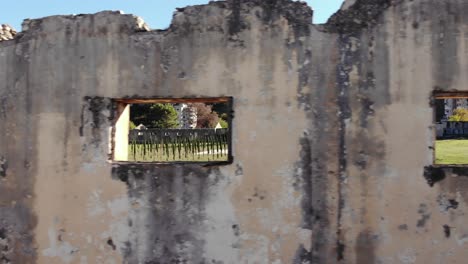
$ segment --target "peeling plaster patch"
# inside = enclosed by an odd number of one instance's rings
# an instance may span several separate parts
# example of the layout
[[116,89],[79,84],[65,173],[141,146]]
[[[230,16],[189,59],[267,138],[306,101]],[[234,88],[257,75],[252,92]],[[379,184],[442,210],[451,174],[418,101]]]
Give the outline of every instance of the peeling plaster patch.
[[81,169],[86,172],[90,173],[95,171],[96,170],[96,166],[92,163],[82,163],[81,165]]
[[456,241],[459,246],[464,246],[465,243],[468,243],[468,234],[463,234],[465,235],[459,236],[456,237]]
[[79,249],[73,246],[68,242],[64,241],[58,241],[57,239],[58,235],[55,229],[53,228],[49,228],[48,234],[49,238],[50,247],[42,251],[44,256],[53,257],[57,257],[61,259],[64,263],[72,263],[74,256],[73,256],[77,251],[78,253]]
[[240,176],[243,175],[243,168],[240,164],[236,164],[236,168],[235,173],[236,176]]
[[101,201],[100,196],[100,194],[103,192],[100,190],[95,190],[89,198],[88,203],[88,215],[94,217],[92,216],[97,216],[103,214],[105,211],[105,204]]
[[107,206],[109,209],[113,217],[126,213],[129,209],[128,203],[128,199],[125,197],[121,197],[107,202]]
[[120,213],[121,217],[113,220],[110,225],[108,232],[101,234],[101,239],[107,239],[107,242],[110,238],[115,248],[114,250],[118,250],[124,253],[127,247],[126,243],[131,235],[130,226],[129,228],[127,214],[121,214]]
[[[293,183],[294,183],[295,179],[290,177],[295,171],[293,167],[285,166],[275,171],[275,175],[282,177],[282,186],[286,186],[290,188],[285,188],[281,191],[272,208],[268,209],[262,208],[257,208],[256,211],[257,216],[263,227],[271,227],[273,232],[282,235],[290,234],[294,232],[293,230],[297,230],[296,224],[289,222],[285,219],[284,210],[288,210],[289,217],[294,217],[295,211],[289,211],[297,207],[297,218],[300,219],[300,207],[302,200],[302,196],[296,193]],[[253,196],[251,200],[256,199],[260,201],[266,199],[268,194],[267,191],[255,187]],[[297,238],[301,238],[301,235],[311,234],[305,229],[299,229],[296,233]],[[298,244],[301,243],[306,244],[310,246],[310,237],[303,239],[299,239]],[[302,232],[303,230],[307,232]]]
[[244,241],[248,241],[250,248],[244,248],[242,258],[238,263],[265,263],[269,258],[269,240],[267,237],[260,235],[251,235],[244,234],[240,237]]
[[311,244],[312,230],[299,228],[297,230],[297,235],[299,239],[302,243],[302,247],[303,246],[306,248],[311,248]]
[[294,168],[293,166],[289,166],[285,165],[277,170],[274,173],[282,178],[282,186],[286,186],[290,187],[281,192],[281,198],[277,201],[281,208],[299,208],[302,202],[303,198],[299,193],[296,187],[297,183],[297,179],[290,176],[295,174],[300,168]]
[[437,199],[437,201],[439,204],[439,208],[441,212],[446,212],[450,209],[454,209],[454,210],[458,208],[459,202],[454,199],[449,199],[444,195],[439,195]]
[[88,261],[86,256],[81,256],[80,260],[80,264],[88,264]]
[[411,264],[416,262],[416,254],[413,249],[405,249],[404,251],[398,254],[398,259],[399,259],[401,263],[406,264]]
[[[241,230],[238,224],[232,221],[236,219],[234,206],[230,200],[230,194],[225,192],[217,192],[212,194],[206,206],[205,211],[207,218],[205,222],[209,227],[204,235],[205,247],[205,252],[203,257],[207,259],[214,259],[223,260],[229,263],[235,263],[239,252],[236,248],[239,243],[239,237]],[[231,228],[233,232],[225,232]]]

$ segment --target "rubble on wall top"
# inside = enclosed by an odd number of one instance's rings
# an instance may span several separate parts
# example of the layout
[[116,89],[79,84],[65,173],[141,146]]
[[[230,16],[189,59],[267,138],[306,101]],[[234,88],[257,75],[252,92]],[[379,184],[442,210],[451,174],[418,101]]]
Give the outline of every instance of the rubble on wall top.
[[22,24],[22,33],[26,34],[35,34],[30,32],[44,30],[44,24],[49,23],[59,23],[62,25],[79,21],[85,20],[92,17],[93,23],[99,23],[107,25],[110,28],[114,27],[114,32],[119,32],[121,26],[126,25],[127,30],[134,31],[148,31],[150,30],[147,24],[140,17],[129,14],[125,14],[121,11],[112,11],[106,10],[91,14],[58,15],[48,16],[40,18],[29,19],[25,19]]
[[[309,34],[308,26],[312,24],[313,9],[304,2],[300,1],[286,0],[226,0],[222,1],[212,1],[208,4],[178,8],[169,29],[173,31],[186,28],[189,23],[199,27],[206,27],[208,26],[199,22],[202,11],[214,7],[231,10],[230,14],[227,18],[230,35],[236,34],[246,28],[244,14],[249,12],[255,7],[261,7],[264,12],[258,13],[258,17],[269,23],[280,16],[285,17],[299,34]],[[381,13],[389,7],[404,0],[345,0],[340,10],[332,16],[324,26],[325,31],[333,33],[346,33],[355,32],[377,23]],[[94,22],[108,25],[112,32],[120,34],[124,31],[131,32],[151,31],[147,24],[139,17],[132,15],[125,15],[120,11],[104,11],[93,14],[65,15],[50,16],[36,19],[24,19],[22,33],[22,39],[26,40],[36,34],[43,29],[44,22],[57,20],[62,25],[71,21],[75,21],[92,17]],[[10,26],[3,23],[0,28],[0,42],[14,39],[18,32]]]
[[17,33],[17,31],[7,24],[2,24],[0,27],[0,42],[2,41],[14,39],[14,38]]

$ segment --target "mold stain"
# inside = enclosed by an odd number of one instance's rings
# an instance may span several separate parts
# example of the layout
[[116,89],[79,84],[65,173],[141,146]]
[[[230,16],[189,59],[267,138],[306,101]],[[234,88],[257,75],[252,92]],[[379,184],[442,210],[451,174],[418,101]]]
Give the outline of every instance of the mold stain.
[[8,163],[5,157],[1,156],[0,157],[0,177],[6,177],[7,175]]
[[443,225],[443,229],[445,237],[448,238],[451,236],[451,227],[447,225]]
[[[91,129],[91,133],[92,137],[90,144],[98,147],[101,142],[101,136],[102,128],[106,126],[107,123],[113,120],[113,115],[115,106],[110,98],[100,97],[88,97],[88,96],[84,98],[84,105],[82,109],[81,118],[81,124],[79,128],[79,133],[82,137],[84,133],[84,127],[88,125]],[[90,120],[86,120],[89,115],[91,116]]]
[[459,204],[459,202],[455,199],[449,199],[444,195],[439,195],[437,199],[440,209],[442,212],[446,212],[450,210],[450,209],[455,210],[458,208]]
[[106,244],[112,248],[112,250],[116,251],[114,250],[116,250],[116,246],[113,241],[112,238],[109,238],[106,243],[108,243]]
[[420,228],[424,227],[426,223],[430,218],[431,214],[427,211],[428,209],[427,205],[425,204],[420,204],[420,206],[418,210],[418,214],[420,214],[421,218],[417,220],[416,226]]
[[[169,261],[175,259],[182,260],[186,262],[203,263],[203,252],[204,240],[197,235],[205,228],[206,220],[205,211],[209,190],[216,185],[219,174],[219,170],[215,168],[208,168],[195,165],[170,165],[154,166],[142,164],[115,164],[112,171],[113,179],[125,181],[128,189],[128,194],[131,200],[148,205],[143,211],[139,206],[132,209],[130,214],[134,220],[129,226],[132,233],[144,232],[146,240],[144,242],[130,238],[126,243],[125,258],[128,263],[136,263],[143,260],[146,264],[160,261]],[[235,234],[240,234],[240,229],[238,225],[232,225],[232,229]]]
[[367,231],[363,231],[361,232],[360,232],[356,239],[356,244],[355,248],[356,256],[356,263],[363,264],[370,263],[368,264],[376,263],[375,246],[375,239],[377,238]]
[[445,179],[446,175],[444,169],[442,168],[435,167],[431,166],[428,166],[424,167],[424,177],[431,188],[432,187],[433,187],[435,183],[436,183]]

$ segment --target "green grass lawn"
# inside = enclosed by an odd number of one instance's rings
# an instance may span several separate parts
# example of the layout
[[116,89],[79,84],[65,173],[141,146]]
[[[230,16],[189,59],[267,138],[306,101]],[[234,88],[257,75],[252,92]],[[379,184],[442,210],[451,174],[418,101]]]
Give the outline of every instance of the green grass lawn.
[[468,140],[462,139],[457,139],[453,140],[437,140],[435,146],[435,164],[468,164]]
[[225,151],[210,150],[208,154],[208,148],[202,148],[200,152],[196,151],[190,153],[186,153],[184,148],[180,148],[180,152],[176,146],[174,149],[172,144],[168,144],[169,151],[161,149],[161,144],[156,152],[156,145],[153,145],[151,149],[147,146],[146,150],[143,149],[143,145],[141,144],[134,145],[130,144],[129,149],[128,161],[151,162],[174,162],[178,161],[195,162],[228,161],[227,148],[227,144],[224,144],[222,149]]

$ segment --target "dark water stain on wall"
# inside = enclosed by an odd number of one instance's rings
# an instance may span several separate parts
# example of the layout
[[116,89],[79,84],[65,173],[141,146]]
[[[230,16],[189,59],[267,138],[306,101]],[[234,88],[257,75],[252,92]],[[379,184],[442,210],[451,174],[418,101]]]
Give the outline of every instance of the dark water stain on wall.
[[[319,218],[319,212],[315,212],[312,203],[312,183],[311,160],[311,146],[310,141],[306,138],[302,138],[300,141],[302,148],[300,155],[301,155],[301,162],[297,165],[301,170],[301,174],[295,177],[301,177],[296,184],[302,185],[303,195],[302,205],[303,219],[303,228],[312,229],[314,218]],[[301,186],[296,186],[297,189]]]
[[132,202],[132,208],[130,213],[131,233],[136,235],[131,237],[123,251],[126,252],[125,259],[130,263],[205,263],[203,255],[205,242],[203,238],[206,218],[205,207],[210,195],[221,176],[217,167],[207,168],[196,165],[183,165],[165,166],[133,164],[123,165],[114,165],[112,173],[114,178],[127,182],[129,198]]
[[35,263],[36,255],[36,251],[34,245],[34,234],[31,232],[37,223],[36,216],[32,214],[28,206],[18,202],[15,206],[5,207],[0,206],[0,263]]
[[459,202],[455,199],[451,199],[446,196],[447,195],[441,194],[437,197],[437,201],[442,212],[446,212],[450,210],[450,209],[454,210],[458,208],[459,204]]
[[5,157],[1,156],[0,157],[0,177],[6,177],[7,175],[8,163]]
[[448,238],[450,237],[451,233],[451,227],[447,225],[443,225],[443,229],[445,237]]
[[[0,261],[15,263],[36,263],[37,249],[34,239],[37,218],[32,208],[34,201],[34,183],[37,170],[38,122],[37,115],[39,111],[40,102],[37,90],[31,85],[33,68],[30,64],[32,45],[28,42],[23,43],[16,43],[14,54],[7,54],[9,66],[2,68],[2,73],[6,73],[8,78],[4,79],[5,89],[0,84],[1,102],[5,106],[2,110],[6,111],[0,129],[9,128],[0,135],[0,146],[2,157],[0,157],[0,212],[0,228],[1,232],[0,245]],[[2,183],[4,179],[6,184]]]
[[426,224],[429,219],[430,219],[431,215],[431,213],[427,210],[429,210],[427,205],[422,203],[423,204],[420,204],[418,211],[419,216],[420,214],[420,219],[417,220],[416,227],[421,228],[423,228]]
[[108,127],[110,122],[114,119],[113,114],[114,114],[116,105],[113,102],[111,98],[99,97],[92,97],[86,96],[84,100],[81,116],[81,124],[79,128],[79,132],[80,136],[84,136],[84,131],[87,127],[90,129],[92,138],[88,141],[89,145],[93,145],[97,147],[102,143],[101,135],[102,129]]
[[346,199],[344,191],[345,186],[344,185],[348,175],[348,156],[346,120],[352,118],[352,112],[350,104],[350,92],[349,88],[350,82],[349,76],[353,63],[353,54],[349,52],[353,36],[347,34],[339,35],[337,46],[340,53],[340,62],[336,68],[337,87],[336,94],[339,112],[337,114],[339,120],[338,123],[338,171],[338,188],[337,192],[338,198],[338,205],[336,217],[337,221],[336,239],[337,261],[341,261],[345,258],[344,254],[346,249],[345,240],[345,235],[343,231],[342,224],[343,211],[346,205]]
[[408,230],[408,225],[406,224],[401,224],[403,225],[399,225],[398,228],[399,230],[404,231]]
[[[457,14],[462,13],[454,11],[454,8],[460,8],[460,5],[453,4],[449,1],[431,1],[432,8],[430,8],[432,20],[431,19],[432,45],[432,49],[431,51],[433,64],[433,75],[437,86],[441,87],[445,90],[453,89],[454,82],[460,73],[460,68],[456,59],[458,55],[458,38],[462,36],[461,32],[458,31],[458,25],[460,18]],[[468,12],[468,6],[464,5],[465,13]],[[449,12],[441,12],[438,10],[446,10]]]
[[424,177],[431,188],[432,187],[433,187],[435,183],[436,183],[445,179],[446,176],[445,173],[444,169],[442,168],[430,166],[426,166],[425,168],[424,166]]
[[356,262],[354,263],[365,264],[371,264],[376,263],[376,257],[375,253],[376,247],[375,242],[376,244],[376,236],[373,236],[370,232],[365,230],[365,231],[360,232],[356,239],[355,249],[356,257]]

